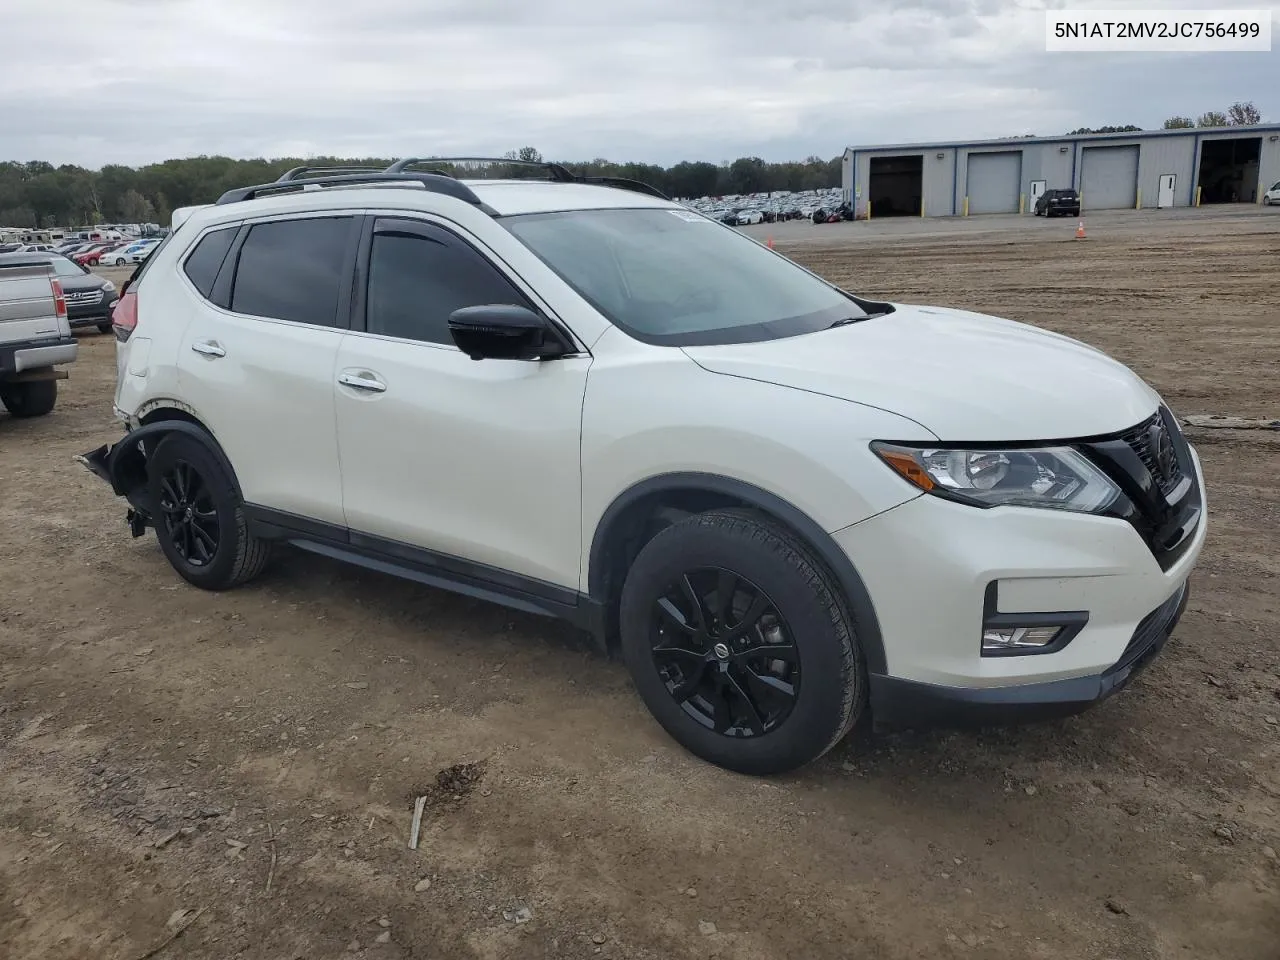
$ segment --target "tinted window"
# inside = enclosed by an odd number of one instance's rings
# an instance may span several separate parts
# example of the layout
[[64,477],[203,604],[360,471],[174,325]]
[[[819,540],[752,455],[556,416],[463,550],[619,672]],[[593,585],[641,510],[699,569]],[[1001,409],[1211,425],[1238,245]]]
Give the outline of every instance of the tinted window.
[[192,282],[204,297],[209,298],[220,268],[238,230],[238,225],[207,233],[197,244],[194,250],[186,259],[183,269]]
[[340,285],[344,276],[345,254],[352,225],[352,217],[278,221],[256,224],[250,230],[240,250],[230,308],[236,312],[296,322],[335,326]]
[[437,343],[453,344],[447,320],[453,311],[463,307],[490,304],[516,304],[529,307],[528,301],[491,263],[463,241],[442,230],[428,229],[429,237],[416,233],[379,232],[374,235],[370,262],[367,307],[367,330],[372,333]]

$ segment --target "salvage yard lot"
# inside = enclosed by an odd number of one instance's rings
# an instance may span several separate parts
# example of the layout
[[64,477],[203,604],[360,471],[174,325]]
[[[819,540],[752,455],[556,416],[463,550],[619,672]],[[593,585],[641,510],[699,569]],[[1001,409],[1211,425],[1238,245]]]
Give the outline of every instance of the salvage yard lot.
[[[182,930],[161,958],[417,957],[752,958],[1271,958],[1280,957],[1280,582],[1280,431],[1190,430],[1205,463],[1212,528],[1185,619],[1165,652],[1128,692],[1076,720],[1014,730],[855,736],[800,775],[761,781],[728,774],[684,755],[643,711],[621,664],[599,657],[568,627],[288,551],[253,586],[217,596],[184,585],[150,537],[130,540],[120,504],[71,457],[119,435],[110,414],[115,343],[88,333],[52,416],[20,423],[0,413],[0,957],[132,960]],[[984,309],[1081,337],[1134,366],[1182,413],[1280,418],[1280,215],[1259,209],[1091,216],[1087,241],[1073,241],[1075,222],[1020,219],[764,225],[749,230],[825,276],[871,296]],[[420,849],[406,848],[414,796],[429,794]]]

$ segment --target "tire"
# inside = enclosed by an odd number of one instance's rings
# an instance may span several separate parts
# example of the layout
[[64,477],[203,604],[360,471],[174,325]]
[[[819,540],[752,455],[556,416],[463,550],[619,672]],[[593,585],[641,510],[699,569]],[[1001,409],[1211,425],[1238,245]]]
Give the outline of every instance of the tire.
[[108,321],[97,323],[97,329],[100,333],[107,334],[111,333],[113,330],[112,322]]
[[242,502],[233,481],[209,446],[186,434],[171,434],[161,440],[148,460],[148,488],[152,517],[160,547],[175,570],[187,581],[205,590],[223,590],[239,586],[260,574],[269,559],[270,543],[253,536],[248,530]]
[[54,409],[57,396],[57,380],[43,380],[17,383],[0,384],[0,403],[16,418],[27,418],[46,415]]
[[[838,589],[806,547],[791,533],[752,511],[724,510],[691,516],[662,530],[641,550],[626,577],[620,601],[620,629],[623,654],[639,694],[659,724],[688,751],[716,765],[745,774],[765,775],[792,771],[822,756],[848,733],[865,704],[867,686],[865,664]],[[758,601],[766,606],[743,637],[734,639]],[[768,657],[751,656],[752,647],[771,641]],[[654,657],[655,648],[678,649],[677,656]],[[718,616],[725,606],[724,594],[729,595],[729,614]],[[693,624],[710,621],[710,629],[699,631]],[[680,614],[664,616],[660,604]],[[702,598],[696,614],[692,598]],[[720,586],[736,576],[729,590]]]
[[126,260],[123,258],[116,258],[114,262],[115,266],[122,266],[126,265]]

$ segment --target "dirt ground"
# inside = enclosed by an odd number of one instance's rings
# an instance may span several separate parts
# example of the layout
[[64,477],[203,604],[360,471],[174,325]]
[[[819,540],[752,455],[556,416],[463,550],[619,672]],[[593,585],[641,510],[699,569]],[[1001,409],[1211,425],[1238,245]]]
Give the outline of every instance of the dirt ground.
[[[855,736],[801,774],[773,780],[743,779],[689,758],[659,730],[631,691],[625,671],[561,625],[295,553],[283,553],[260,582],[221,596],[190,589],[169,569],[152,537],[129,539],[120,504],[71,457],[120,435],[111,417],[114,341],[90,332],[51,417],[22,422],[0,415],[0,957],[113,960],[223,958],[1007,958],[1261,960],[1280,958],[1280,591],[1280,431],[1192,431],[1207,470],[1212,531],[1185,620],[1165,652],[1129,691],[1078,719],[1012,730]],[[1280,218],[1256,210],[1234,216],[1091,218],[1088,241],[1073,242],[1074,223],[1019,220],[981,226],[782,225],[779,249],[867,295],[977,307],[1085,338],[1133,365],[1179,412],[1280,418]],[[429,795],[419,849],[407,849],[413,796]]]

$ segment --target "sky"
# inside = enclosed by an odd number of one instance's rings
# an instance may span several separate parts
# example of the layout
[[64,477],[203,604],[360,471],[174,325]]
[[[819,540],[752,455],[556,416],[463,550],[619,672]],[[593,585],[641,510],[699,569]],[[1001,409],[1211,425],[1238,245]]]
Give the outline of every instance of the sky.
[[[686,159],[721,162],[752,155],[771,161],[837,156],[848,145],[1064,133],[1076,127],[1131,123],[1158,128],[1166,117],[1224,109],[1235,100],[1253,100],[1267,120],[1280,120],[1280,5],[1130,0],[1123,8],[1271,9],[1275,42],[1272,53],[1046,53],[1044,0],[432,0],[7,0],[0,18],[0,158],[98,166],[110,163],[137,165],[190,155],[297,156],[497,155],[528,144],[559,160],[605,159],[670,164]],[[1076,9],[1112,6],[1085,0],[1047,2]]]

